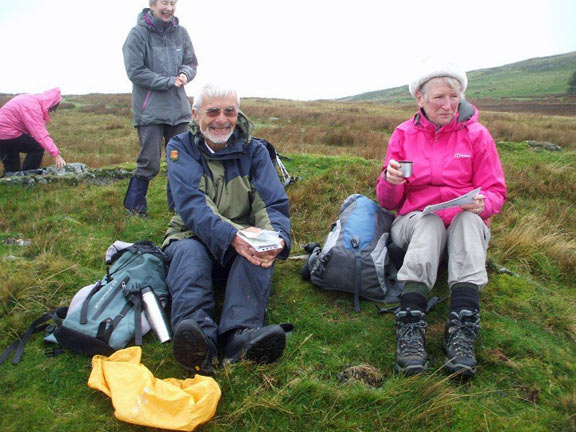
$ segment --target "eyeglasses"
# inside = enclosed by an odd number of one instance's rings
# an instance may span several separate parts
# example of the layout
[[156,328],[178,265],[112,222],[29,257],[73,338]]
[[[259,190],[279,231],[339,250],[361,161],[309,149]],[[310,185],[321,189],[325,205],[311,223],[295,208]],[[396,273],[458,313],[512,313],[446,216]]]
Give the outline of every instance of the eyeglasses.
[[223,112],[225,116],[230,118],[235,117],[238,115],[238,111],[235,106],[230,106],[223,109],[222,109],[218,107],[211,107],[204,111],[204,113],[207,117],[214,118],[218,117],[219,116],[221,112]]
[[169,0],[161,0],[160,2],[163,6],[167,6],[169,5],[173,7],[176,6],[177,0],[167,1]]

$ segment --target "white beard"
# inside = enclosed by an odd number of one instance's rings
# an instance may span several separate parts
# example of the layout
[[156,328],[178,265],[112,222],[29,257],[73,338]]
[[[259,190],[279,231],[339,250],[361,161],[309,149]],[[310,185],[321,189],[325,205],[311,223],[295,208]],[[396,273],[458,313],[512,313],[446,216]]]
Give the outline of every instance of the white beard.
[[213,135],[209,130],[203,130],[201,127],[200,129],[204,137],[209,141],[214,144],[226,144],[228,140],[232,135],[233,133],[233,129],[231,132],[224,136],[219,135],[217,136]]

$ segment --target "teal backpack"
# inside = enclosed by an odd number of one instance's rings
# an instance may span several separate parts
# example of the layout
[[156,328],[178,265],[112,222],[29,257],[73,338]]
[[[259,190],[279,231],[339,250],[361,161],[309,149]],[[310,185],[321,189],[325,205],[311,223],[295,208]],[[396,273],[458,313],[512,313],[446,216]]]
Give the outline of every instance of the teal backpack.
[[[151,288],[161,304],[166,305],[169,295],[165,280],[167,270],[168,258],[157,246],[147,241],[140,241],[118,250],[107,259],[108,270],[103,279],[78,291],[68,307],[61,307],[37,319],[24,334],[0,355],[0,365],[14,351],[13,363],[19,362],[26,343],[32,334],[44,330],[46,334],[45,341],[58,344],[62,348],[88,356],[99,354],[107,356],[133,342],[137,345],[142,345],[142,336],[151,328],[143,313],[142,292],[143,288]],[[62,349],[54,349],[51,354],[58,354]],[[45,324],[51,320],[56,324]]]

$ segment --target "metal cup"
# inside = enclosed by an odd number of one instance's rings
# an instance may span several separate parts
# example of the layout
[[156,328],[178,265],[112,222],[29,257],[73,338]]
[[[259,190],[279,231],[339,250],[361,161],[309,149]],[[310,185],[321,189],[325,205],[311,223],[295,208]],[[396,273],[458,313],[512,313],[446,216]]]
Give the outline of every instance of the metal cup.
[[402,177],[404,178],[408,178],[412,176],[413,168],[413,163],[414,162],[405,160],[403,161],[399,161],[400,167],[400,169],[402,173]]

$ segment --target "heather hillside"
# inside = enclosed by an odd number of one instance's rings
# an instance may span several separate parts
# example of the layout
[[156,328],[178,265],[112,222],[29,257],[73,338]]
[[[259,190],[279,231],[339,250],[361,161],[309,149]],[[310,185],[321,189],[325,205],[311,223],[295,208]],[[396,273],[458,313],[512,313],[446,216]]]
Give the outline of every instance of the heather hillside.
[[[468,98],[479,106],[493,105],[501,109],[507,105],[511,105],[508,110],[515,111],[529,109],[517,101],[534,101],[541,105],[535,108],[541,110],[550,105],[554,106],[549,113],[560,114],[557,104],[564,104],[564,112],[574,115],[576,111],[576,99],[566,94],[569,87],[569,79],[576,70],[576,51],[563,54],[529,59],[514,63],[491,68],[467,71],[469,85],[466,93]],[[357,102],[366,101],[385,103],[408,103],[411,99],[407,85],[398,87],[374,91],[339,99],[343,101]]]

